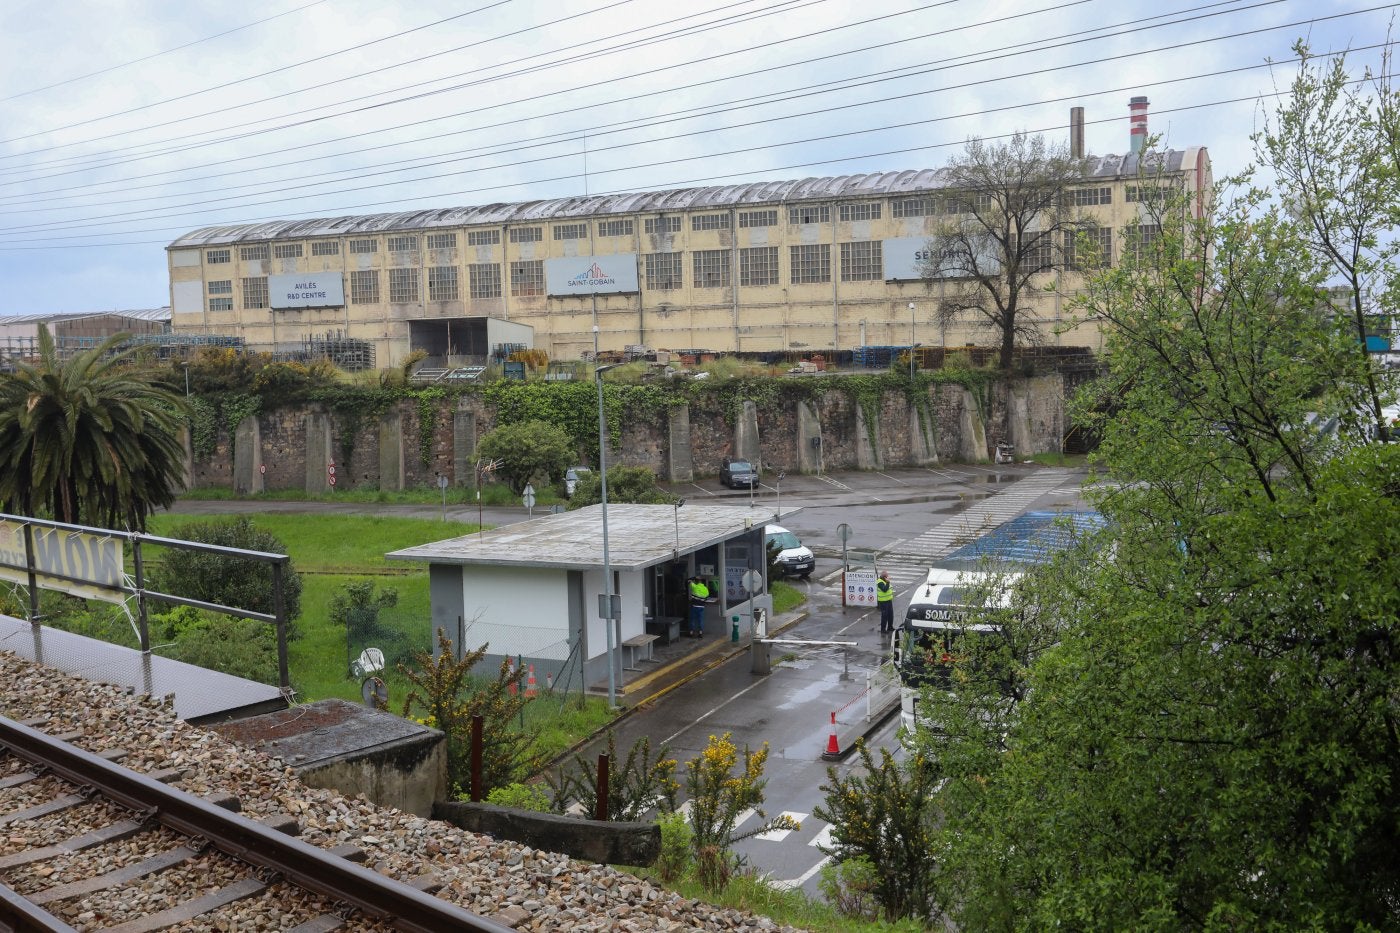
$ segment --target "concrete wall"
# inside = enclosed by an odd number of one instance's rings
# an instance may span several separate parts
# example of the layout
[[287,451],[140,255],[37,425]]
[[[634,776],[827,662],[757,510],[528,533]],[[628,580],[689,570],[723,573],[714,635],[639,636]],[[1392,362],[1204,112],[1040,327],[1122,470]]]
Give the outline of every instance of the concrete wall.
[[360,793],[380,807],[392,807],[422,816],[430,815],[436,802],[446,799],[448,790],[446,747],[442,733],[436,733],[431,741],[413,740],[391,743],[358,754],[348,754],[335,760],[297,769],[299,779],[310,786],[332,789],[352,798]]

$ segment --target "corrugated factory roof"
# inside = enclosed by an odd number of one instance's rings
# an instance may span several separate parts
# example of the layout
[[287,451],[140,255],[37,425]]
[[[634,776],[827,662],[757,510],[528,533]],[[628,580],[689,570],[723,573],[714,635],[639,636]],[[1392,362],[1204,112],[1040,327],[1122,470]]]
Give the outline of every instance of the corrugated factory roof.
[[0,316],[0,324],[47,323],[61,321],[73,321],[97,317],[112,316],[148,321],[167,322],[171,320],[171,307],[165,306],[160,308],[146,309],[44,313]]
[[[191,231],[171,243],[167,249],[266,241],[510,223],[524,223],[564,218],[690,210],[918,193],[945,187],[946,169],[919,169],[889,172],[602,195],[375,214],[204,227]],[[1090,157],[1090,178],[1108,178],[1137,174],[1137,155]],[[1181,171],[1186,151],[1172,150],[1165,154],[1167,172]]]

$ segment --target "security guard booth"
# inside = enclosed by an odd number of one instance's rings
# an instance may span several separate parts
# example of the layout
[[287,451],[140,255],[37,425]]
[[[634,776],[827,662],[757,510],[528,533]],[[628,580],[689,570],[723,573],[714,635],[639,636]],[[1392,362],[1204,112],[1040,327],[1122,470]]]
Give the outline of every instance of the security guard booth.
[[[552,678],[556,689],[576,690],[608,681],[608,632],[599,612],[603,586],[602,505],[549,515],[475,534],[389,552],[388,559],[428,563],[434,652],[441,631],[459,657],[486,644],[488,652],[475,672],[491,677],[506,657],[533,671],[540,689]],[[772,614],[762,533],[768,514],[730,506],[610,504],[607,509],[612,592],[621,598],[611,661],[617,685],[624,682],[623,667],[637,664],[636,649],[624,651],[623,644],[652,633],[663,644],[676,630],[684,631],[688,600],[686,581],[695,574],[709,581],[713,600],[707,607],[705,631],[713,637],[730,637],[733,616],[741,615],[741,633],[748,635],[750,596],[742,584],[748,570],[762,578],[751,604]]]

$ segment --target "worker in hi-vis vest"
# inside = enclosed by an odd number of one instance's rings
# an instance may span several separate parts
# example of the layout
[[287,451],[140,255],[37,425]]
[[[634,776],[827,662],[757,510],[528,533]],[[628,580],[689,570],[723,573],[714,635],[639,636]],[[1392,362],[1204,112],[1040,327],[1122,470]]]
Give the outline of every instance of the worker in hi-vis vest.
[[689,637],[703,637],[704,614],[706,603],[710,595],[709,587],[702,578],[696,576],[689,579],[690,606]]
[[893,632],[894,628],[893,599],[895,594],[887,571],[881,571],[876,586],[876,597],[880,615],[880,630],[881,634]]

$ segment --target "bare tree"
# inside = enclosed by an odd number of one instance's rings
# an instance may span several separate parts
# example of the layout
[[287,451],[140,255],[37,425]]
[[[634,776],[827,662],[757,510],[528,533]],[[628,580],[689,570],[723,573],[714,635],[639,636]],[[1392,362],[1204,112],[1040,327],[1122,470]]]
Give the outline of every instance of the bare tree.
[[973,137],[945,171],[948,193],[940,212],[946,220],[930,241],[919,270],[931,292],[937,293],[936,314],[945,325],[966,311],[1000,338],[999,366],[1011,368],[1015,346],[1039,342],[1039,325],[1026,301],[1032,276],[1071,265],[1079,232],[1094,227],[1074,205],[1070,187],[1085,180],[1087,162],[1070,157],[1066,146],[1049,144],[1044,137],[1017,134],[1001,145]]

